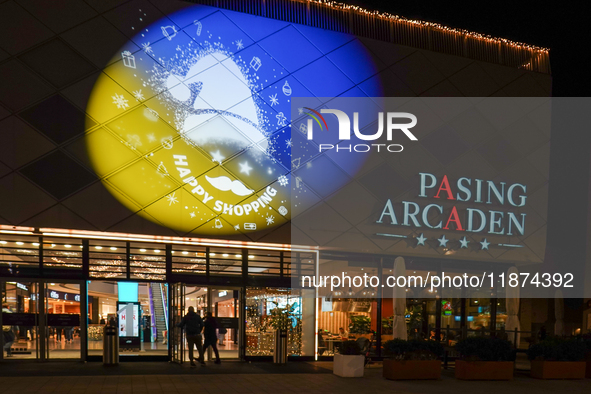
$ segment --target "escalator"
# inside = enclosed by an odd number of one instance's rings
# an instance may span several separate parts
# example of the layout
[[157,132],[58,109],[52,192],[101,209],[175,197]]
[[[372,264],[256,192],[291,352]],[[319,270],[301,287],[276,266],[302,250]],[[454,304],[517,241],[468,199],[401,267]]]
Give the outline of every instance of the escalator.
[[150,291],[151,303],[150,305],[152,317],[152,335],[155,342],[163,342],[165,338],[164,332],[168,330],[168,319],[166,307],[166,302],[164,289],[164,285],[160,283],[150,283]]

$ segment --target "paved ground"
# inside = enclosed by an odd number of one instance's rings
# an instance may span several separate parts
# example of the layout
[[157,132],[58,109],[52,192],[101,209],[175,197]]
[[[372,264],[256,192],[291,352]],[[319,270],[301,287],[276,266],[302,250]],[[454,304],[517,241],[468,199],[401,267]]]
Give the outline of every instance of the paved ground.
[[211,367],[191,369],[183,375],[71,376],[0,377],[0,393],[15,393],[19,394],[38,393],[80,394],[157,393],[210,393],[214,394],[237,393],[388,393],[406,394],[417,393],[457,394],[462,393],[495,394],[552,393],[591,393],[591,379],[575,381],[542,381],[529,378],[526,373],[517,373],[515,379],[509,382],[482,382],[460,381],[454,379],[452,370],[444,370],[440,381],[388,381],[381,377],[382,370],[377,366],[365,370],[364,378],[341,378],[329,373],[333,363],[314,363],[311,367],[319,370],[314,373],[288,373],[294,371],[290,365],[283,367],[285,373],[205,374]]

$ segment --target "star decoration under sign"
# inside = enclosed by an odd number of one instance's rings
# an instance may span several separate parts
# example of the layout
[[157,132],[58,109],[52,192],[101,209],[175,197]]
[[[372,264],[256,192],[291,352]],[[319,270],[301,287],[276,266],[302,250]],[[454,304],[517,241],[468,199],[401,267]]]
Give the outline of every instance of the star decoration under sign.
[[270,225],[274,223],[274,217],[275,216],[267,214],[269,215],[266,216],[266,221],[267,225]]
[[417,246],[421,245],[424,246],[425,246],[425,242],[427,239],[422,232],[419,237],[416,238],[417,242]]
[[443,236],[439,239],[437,239],[439,242],[439,246],[446,247],[447,247],[447,242],[450,240],[446,239],[445,235],[441,235]]
[[459,241],[461,245],[460,248],[468,248],[468,244],[470,241],[469,242],[465,236],[464,235],[463,239],[460,239]]
[[482,246],[481,245],[481,250],[489,250],[489,248],[490,242],[487,242],[487,239],[485,238],[484,237],[483,241],[480,242]]

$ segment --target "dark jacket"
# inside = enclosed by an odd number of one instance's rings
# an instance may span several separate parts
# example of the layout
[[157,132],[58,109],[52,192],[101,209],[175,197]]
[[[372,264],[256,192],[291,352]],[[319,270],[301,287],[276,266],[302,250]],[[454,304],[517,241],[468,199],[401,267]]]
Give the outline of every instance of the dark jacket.
[[201,334],[203,327],[203,321],[201,317],[197,313],[193,312],[189,312],[188,314],[184,316],[180,323],[179,322],[178,327],[185,328],[186,332],[186,335],[191,336],[197,335]]
[[206,317],[205,321],[204,322],[204,338],[207,340],[215,342],[215,341],[217,337],[216,332],[217,327],[218,329],[218,324],[216,319],[213,317]]

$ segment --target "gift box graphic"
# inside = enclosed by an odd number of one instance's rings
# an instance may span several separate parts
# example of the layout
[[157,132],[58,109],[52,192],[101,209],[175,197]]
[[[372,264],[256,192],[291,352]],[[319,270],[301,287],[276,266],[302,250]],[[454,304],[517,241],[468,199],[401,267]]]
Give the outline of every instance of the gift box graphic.
[[131,68],[136,68],[136,64],[134,55],[132,55],[130,51],[125,51],[121,53],[122,57],[122,58],[124,66]]

